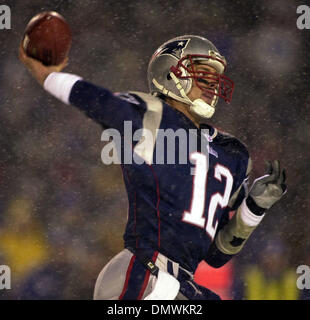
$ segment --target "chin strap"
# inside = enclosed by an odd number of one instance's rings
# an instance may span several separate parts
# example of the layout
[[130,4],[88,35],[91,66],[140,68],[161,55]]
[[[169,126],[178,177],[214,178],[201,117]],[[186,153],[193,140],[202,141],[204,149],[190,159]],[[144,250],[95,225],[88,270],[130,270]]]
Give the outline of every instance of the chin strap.
[[[188,104],[190,107],[190,112],[201,118],[211,118],[215,112],[215,108],[207,103],[201,99],[196,99],[193,101],[186,95],[185,91],[180,82],[173,72],[170,72],[169,76],[170,75],[182,97],[182,98],[176,95],[170,91],[166,89],[163,85],[160,84],[153,78],[152,82],[163,94],[183,103]],[[216,96],[214,96],[212,103],[216,103]]]
[[190,107],[190,111],[200,117],[205,118],[211,118],[213,115],[215,111],[215,108],[208,104],[206,102],[201,99],[195,99]]

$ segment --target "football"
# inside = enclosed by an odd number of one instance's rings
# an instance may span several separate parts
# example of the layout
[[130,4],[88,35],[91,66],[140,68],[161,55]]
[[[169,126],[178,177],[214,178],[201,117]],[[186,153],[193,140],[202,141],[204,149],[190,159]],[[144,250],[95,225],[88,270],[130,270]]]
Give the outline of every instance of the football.
[[25,31],[23,39],[23,47],[27,55],[42,62],[43,64],[47,66],[60,64],[67,56],[71,48],[72,38],[70,27],[64,18],[56,12],[50,11],[52,12],[43,12],[33,17],[28,24]]

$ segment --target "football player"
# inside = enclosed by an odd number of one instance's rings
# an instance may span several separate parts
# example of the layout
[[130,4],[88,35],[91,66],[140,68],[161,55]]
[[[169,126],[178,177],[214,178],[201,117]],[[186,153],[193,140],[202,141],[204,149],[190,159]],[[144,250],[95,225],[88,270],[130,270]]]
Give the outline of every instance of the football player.
[[[156,135],[157,129],[197,130],[198,139],[203,140],[202,130],[207,129],[208,154],[201,152],[187,153],[188,161],[184,164],[156,164],[156,143],[144,151],[139,141],[130,141],[135,155],[149,161],[141,163],[121,164],[129,203],[128,221],[124,235],[124,249],[103,268],[96,282],[94,299],[221,299],[218,295],[194,282],[193,275],[199,263],[204,260],[210,265],[217,268],[222,266],[241,250],[249,236],[262,220],[266,211],[280,199],[286,191],[284,170],[280,169],[279,160],[268,164],[266,175],[255,180],[251,188],[247,191],[247,183],[251,168],[251,161],[246,147],[236,138],[221,132],[207,123],[214,113],[217,102],[220,98],[229,103],[233,92],[233,81],[224,75],[227,65],[226,60],[209,40],[199,36],[185,35],[170,40],[159,47],[151,58],[148,69],[148,82],[151,93],[133,92],[114,94],[105,88],[86,81],[76,75],[61,72],[67,61],[58,66],[47,67],[27,56],[20,46],[20,58],[44,89],[65,103],[76,107],[105,128],[115,128],[124,136],[124,121],[131,121],[133,130],[148,130]],[[181,142],[175,144],[175,155],[184,147]],[[236,214],[229,220],[229,212],[236,210]],[[193,167],[195,175],[191,174]]]

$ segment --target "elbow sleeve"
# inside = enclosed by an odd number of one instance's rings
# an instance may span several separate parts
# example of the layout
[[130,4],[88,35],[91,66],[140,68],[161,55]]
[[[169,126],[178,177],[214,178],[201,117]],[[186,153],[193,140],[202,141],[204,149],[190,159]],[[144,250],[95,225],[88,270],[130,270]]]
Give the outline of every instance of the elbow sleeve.
[[256,215],[248,208],[246,198],[242,203],[234,217],[220,230],[215,239],[215,243],[218,249],[222,252],[229,255],[233,255],[238,253],[242,248],[249,237],[262,220],[265,215]]

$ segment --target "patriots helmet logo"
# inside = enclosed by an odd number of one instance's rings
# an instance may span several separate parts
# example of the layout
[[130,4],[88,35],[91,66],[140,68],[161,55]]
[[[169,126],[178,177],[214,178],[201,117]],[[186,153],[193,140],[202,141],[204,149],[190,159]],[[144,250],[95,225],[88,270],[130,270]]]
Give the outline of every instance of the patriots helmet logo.
[[162,47],[160,51],[156,54],[157,56],[164,55],[171,55],[176,58],[179,59],[180,59],[182,55],[184,50],[187,46],[190,40],[191,39],[178,39],[178,40],[167,43],[166,45]]

